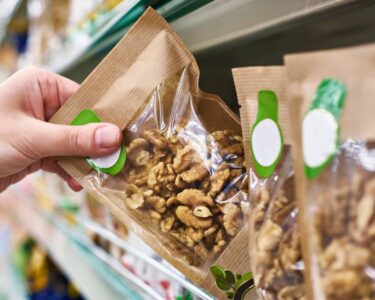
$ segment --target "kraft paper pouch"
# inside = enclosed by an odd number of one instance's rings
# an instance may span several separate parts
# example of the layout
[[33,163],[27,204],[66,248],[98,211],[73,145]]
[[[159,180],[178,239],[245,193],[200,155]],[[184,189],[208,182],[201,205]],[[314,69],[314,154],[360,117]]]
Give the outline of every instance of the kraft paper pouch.
[[60,164],[70,174],[90,193],[94,194],[116,216],[131,230],[136,233],[157,252],[194,282],[202,286],[218,298],[238,297],[245,293],[253,282],[246,263],[248,259],[248,236],[245,216],[248,206],[246,175],[240,125],[239,120],[217,96],[204,93],[198,87],[199,71],[195,59],[164,19],[149,8],[120,42],[83,83],[79,90],[56,114],[51,121],[55,123],[80,125],[90,122],[111,122],[123,129],[124,144],[115,154],[102,158],[77,158],[61,159]]
[[338,299],[342,300],[365,299],[375,299],[374,255],[375,251],[375,154],[374,150],[375,126],[375,104],[373,97],[375,90],[375,45],[286,56],[289,105],[292,122],[297,180],[297,194],[300,217],[300,224],[303,235],[302,242],[306,268],[308,299]]
[[270,67],[249,67],[233,69],[233,73],[240,109],[241,120],[249,181],[249,196],[250,202],[249,225],[249,254],[257,292],[260,299],[305,299],[304,287],[302,251],[300,245],[300,235],[297,222],[298,211],[296,205],[294,187],[294,173],[291,146],[291,131],[289,121],[287,101],[285,94],[286,74],[283,66],[272,66]]

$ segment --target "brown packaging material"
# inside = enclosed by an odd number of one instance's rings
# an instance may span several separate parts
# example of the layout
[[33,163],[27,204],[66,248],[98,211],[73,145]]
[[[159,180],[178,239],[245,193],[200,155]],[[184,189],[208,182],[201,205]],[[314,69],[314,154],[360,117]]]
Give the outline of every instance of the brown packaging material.
[[84,109],[91,109],[104,121],[114,123],[124,130],[124,136],[127,152],[127,161],[121,173],[113,177],[90,170],[84,158],[61,159],[60,164],[70,174],[90,193],[94,195],[131,230],[135,232],[157,252],[194,282],[202,286],[218,298],[225,298],[225,294],[217,289],[214,278],[209,271],[210,265],[217,265],[241,274],[248,272],[248,245],[246,219],[247,206],[246,175],[239,118],[216,96],[204,93],[198,89],[199,70],[193,56],[167,23],[153,9],[148,9],[128,33],[83,83],[78,92],[70,98],[51,120],[55,123],[68,124]]
[[[302,251],[300,245],[300,235],[298,230],[297,217],[294,189],[294,171],[292,167],[291,142],[291,132],[289,124],[287,101],[284,90],[285,82],[285,69],[281,66],[274,66],[270,67],[250,67],[233,69],[233,73],[240,109],[241,120],[249,181],[249,189],[250,209],[249,218],[250,236],[249,249],[251,264],[258,295],[262,299],[304,299]],[[285,144],[280,161],[271,176],[263,178],[258,175],[249,147],[249,142],[252,127],[256,121],[258,109],[258,93],[263,90],[273,91],[278,98],[278,122],[284,137]]]
[[[309,299],[335,299],[346,300],[375,298],[375,281],[372,273],[375,267],[374,253],[375,249],[374,237],[375,229],[375,178],[373,142],[375,137],[375,103],[372,98],[375,92],[375,44],[358,47],[286,56],[285,60],[287,69],[289,106],[292,123],[295,157],[295,165],[297,181],[297,197],[301,230],[303,235],[302,244],[305,259],[307,290]],[[340,144],[332,160],[316,179],[307,179],[304,168],[301,127],[304,115],[308,111],[317,88],[322,80],[328,78],[340,81],[346,86],[347,94],[344,107],[338,123],[340,131]]]

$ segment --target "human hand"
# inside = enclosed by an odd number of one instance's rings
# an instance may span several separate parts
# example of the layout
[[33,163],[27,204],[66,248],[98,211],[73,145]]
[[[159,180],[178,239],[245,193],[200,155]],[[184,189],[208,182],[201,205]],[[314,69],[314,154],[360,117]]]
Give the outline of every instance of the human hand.
[[57,174],[65,180],[72,189],[77,191],[81,189],[80,185],[65,172],[56,162],[58,156],[74,156],[95,157],[108,154],[116,150],[120,146],[122,134],[119,128],[113,124],[103,123],[90,124],[83,126],[56,125],[47,122],[59,108],[77,89],[79,85],[70,80],[51,72],[33,67],[29,67],[16,73],[0,85],[0,192],[4,190],[10,185],[19,181],[29,174],[40,169]]

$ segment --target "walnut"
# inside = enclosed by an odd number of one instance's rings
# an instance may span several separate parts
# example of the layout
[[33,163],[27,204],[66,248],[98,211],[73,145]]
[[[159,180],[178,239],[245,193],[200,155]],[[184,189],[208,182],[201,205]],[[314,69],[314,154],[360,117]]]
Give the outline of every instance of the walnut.
[[292,286],[287,286],[281,289],[278,294],[278,299],[283,300],[298,300],[304,298],[305,293],[304,290],[304,286],[302,285],[290,285]]
[[[200,136],[188,130],[181,120],[181,130],[175,130],[176,134],[164,133],[157,129],[149,129],[141,131],[140,137],[132,141],[127,148],[129,163],[124,170],[127,182],[133,185],[126,188],[126,201],[129,206],[140,209],[147,214],[152,222],[158,225],[159,230],[171,236],[175,242],[165,242],[191,265],[200,265],[211,256],[222,251],[223,248],[238,231],[242,225],[242,215],[240,206],[232,203],[218,204],[212,199],[222,192],[229,181],[241,175],[243,171],[241,168],[244,158],[240,155],[236,144],[242,147],[240,138],[226,131],[221,132],[202,140]],[[235,199],[235,195],[241,187],[234,184],[234,188],[224,195],[234,201],[240,202],[242,196]],[[221,153],[227,153],[222,158]]]
[[321,258],[321,266],[327,269],[332,270],[341,270],[351,268],[362,268],[369,263],[371,258],[371,254],[370,250],[353,244],[343,239],[337,239],[332,242],[325,250]]
[[150,130],[145,130],[141,132],[141,136],[156,147],[157,148],[163,149],[167,147],[168,145],[168,143],[166,139],[160,130],[156,129],[148,129]]
[[200,190],[206,193],[208,193],[210,189],[210,177],[206,177],[201,183],[199,189]]
[[209,175],[208,169],[202,164],[196,164],[192,166],[192,167],[181,174],[181,178],[184,182],[189,183],[195,182],[196,181],[200,181],[202,180]]
[[217,173],[211,176],[211,188],[209,194],[210,196],[214,197],[224,188],[228,181],[230,177],[230,172],[229,168],[225,168],[227,169],[221,170]]
[[144,139],[140,138],[136,138],[138,139],[133,140],[127,148],[126,150],[127,152],[127,160],[136,166],[146,166],[150,159],[150,153],[146,150],[148,146],[148,142]]
[[232,236],[236,235],[242,226],[241,217],[241,209],[236,205],[232,203],[228,203],[223,206],[223,207],[222,211],[224,215],[224,220],[223,225],[227,233]]
[[204,232],[204,237],[206,237],[213,234],[218,230],[218,226],[217,225],[213,225],[215,226],[212,226],[206,230]]
[[271,251],[275,249],[280,241],[282,237],[283,232],[281,227],[270,220],[266,220],[259,233],[258,242],[258,247],[260,251]]
[[293,272],[295,268],[296,263],[302,260],[300,245],[300,236],[296,226],[293,226],[291,230],[284,233],[281,241],[279,245],[279,257],[280,261],[284,267],[285,270]]
[[215,244],[213,248],[214,252],[216,253],[220,252],[223,247],[226,243],[225,239],[224,241],[224,236],[223,231],[221,228],[217,233],[215,239]]
[[137,186],[133,184],[129,184],[126,188],[126,194],[125,203],[128,207],[132,209],[136,209],[142,206],[144,202],[144,198],[142,193],[138,188]]
[[177,155],[178,150],[180,150],[184,148],[185,146],[179,139],[177,136],[172,135],[169,139],[169,148],[173,155]]
[[142,166],[147,165],[147,164],[150,159],[150,153],[148,151],[142,150],[141,150],[136,158],[135,157],[134,164],[137,166]]
[[171,197],[167,199],[166,204],[167,207],[170,207],[175,205],[176,203],[177,205],[177,198],[175,196],[171,196]]
[[193,148],[189,145],[187,145],[182,149],[178,150],[176,155],[173,161],[173,167],[176,173],[181,173],[187,169],[195,163],[196,159],[196,153]]
[[198,206],[194,208],[193,213],[194,215],[198,217],[203,218],[211,217],[212,215],[211,211],[205,206]]
[[194,248],[195,252],[203,259],[207,259],[208,255],[208,251],[206,247],[205,247],[203,243],[201,243],[197,244]]
[[374,193],[373,195],[366,193],[360,200],[357,207],[357,217],[356,222],[357,220],[357,226],[360,231],[364,231],[368,225],[372,216],[373,216],[375,209],[375,204]]
[[184,181],[183,180],[181,176],[181,174],[178,174],[175,179],[175,186],[180,189],[183,189],[187,187],[187,183]]
[[184,244],[188,243],[187,242],[186,237],[186,232],[184,232],[183,228],[179,228],[175,230],[173,230],[169,233],[179,241]]
[[168,214],[168,215],[164,217],[160,224],[160,225],[162,232],[166,232],[171,230],[174,224],[175,220],[175,216],[172,214]]
[[340,299],[344,300],[359,299],[363,298],[358,294],[361,290],[364,292],[368,289],[366,283],[365,285],[361,277],[360,272],[353,270],[344,270],[340,271],[332,272],[326,275],[324,281],[323,280],[324,290],[328,299]]
[[146,197],[146,203],[158,212],[160,213],[164,213],[166,210],[166,201],[164,198],[157,196],[149,196],[151,197]]
[[139,187],[143,186],[143,185],[147,184],[148,175],[146,170],[145,166],[143,166],[138,168],[137,168],[130,171],[127,178],[129,184],[134,184]]
[[221,156],[232,155],[243,155],[243,150],[242,141],[243,140],[238,137],[234,136],[232,132],[228,130],[223,130],[225,131],[217,131],[210,134],[210,137],[214,139],[214,140],[218,145],[219,152]]
[[256,261],[257,273],[261,274],[260,270],[264,270],[265,265],[266,266],[269,266],[272,261],[272,255],[271,251],[259,251],[255,254],[256,256]]
[[193,213],[193,212],[189,207],[185,206],[178,206],[176,210],[176,215],[179,220],[183,223],[188,226],[191,226],[195,228],[199,228],[206,229],[212,226],[212,219],[210,218],[204,218],[206,219],[196,217]]
[[170,183],[173,183],[175,180],[176,175],[173,169],[173,168],[172,164],[167,164],[166,167],[166,171],[165,169],[166,175],[166,181]]
[[164,181],[164,164],[165,163],[161,162],[156,165],[157,166],[152,167],[148,176],[148,180],[147,183],[149,188],[155,191],[155,190],[159,191],[158,183],[160,183]]
[[158,212],[152,209],[150,209],[149,212],[151,219],[154,223],[159,224],[159,223],[162,218],[161,214]]
[[186,231],[187,235],[195,242],[200,242],[203,238],[204,234],[202,229],[197,229],[192,227],[188,227]]
[[177,201],[181,204],[193,207],[201,205],[210,207],[214,205],[212,198],[206,195],[201,191],[196,189],[186,189],[181,192],[181,193],[177,194]]
[[155,157],[162,158],[163,158],[167,157],[168,153],[168,148],[158,148],[154,147],[153,150],[153,154],[154,152]]

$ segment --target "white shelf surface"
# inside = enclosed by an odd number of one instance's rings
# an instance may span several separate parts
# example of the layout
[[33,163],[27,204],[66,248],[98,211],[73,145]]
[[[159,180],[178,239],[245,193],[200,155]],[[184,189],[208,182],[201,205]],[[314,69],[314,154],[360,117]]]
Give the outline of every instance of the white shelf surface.
[[248,37],[273,29],[279,28],[288,22],[316,13],[354,1],[355,0],[247,0],[216,0],[195,11],[171,23],[173,27],[192,51],[197,52],[221,45],[235,40]]

